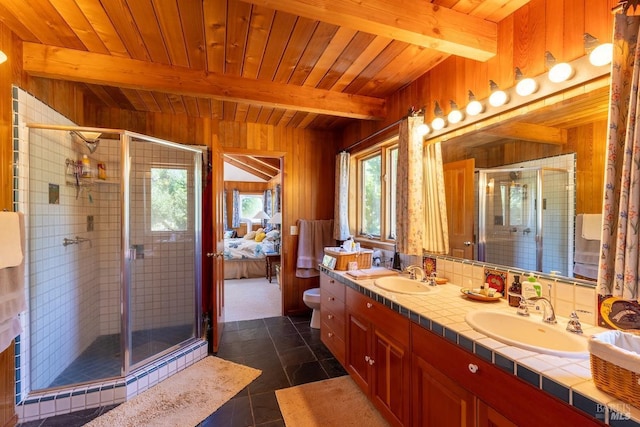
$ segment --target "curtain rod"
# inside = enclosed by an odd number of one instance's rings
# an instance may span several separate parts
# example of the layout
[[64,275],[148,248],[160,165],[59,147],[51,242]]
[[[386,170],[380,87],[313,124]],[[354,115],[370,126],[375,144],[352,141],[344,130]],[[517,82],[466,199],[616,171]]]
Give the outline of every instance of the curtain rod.
[[406,117],[403,117],[403,118],[392,123],[383,128],[364,138],[354,143],[342,150],[344,152],[348,152],[353,149],[357,146],[375,137],[388,130],[394,126],[396,126]]

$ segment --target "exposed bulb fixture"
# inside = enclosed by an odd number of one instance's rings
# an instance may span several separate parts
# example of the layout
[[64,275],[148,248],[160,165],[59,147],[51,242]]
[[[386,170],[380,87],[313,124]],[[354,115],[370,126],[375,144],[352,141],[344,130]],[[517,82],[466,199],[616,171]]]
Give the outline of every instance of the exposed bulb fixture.
[[427,124],[423,123],[417,127],[417,131],[420,136],[424,136],[430,133],[430,128]]
[[456,103],[452,100],[450,100],[451,111],[449,113],[447,117],[448,122],[454,124],[459,123],[464,118],[464,114],[463,113],[458,107]]
[[565,62],[557,62],[554,56],[548,51],[545,54],[545,59],[547,66],[549,70],[548,76],[550,81],[556,83],[560,83],[568,80],[574,75],[574,71],[573,67],[569,64]]
[[506,92],[500,89],[496,83],[492,80],[490,80],[491,95],[489,97],[489,103],[494,107],[500,107],[508,102],[509,98]]
[[480,102],[476,100],[475,96],[471,90],[468,91],[469,102],[466,107],[466,111],[469,116],[475,116],[483,112],[484,110],[484,105]]
[[446,125],[446,121],[445,121],[443,116],[444,116],[443,112],[437,101],[436,100],[434,111],[435,117],[432,122],[431,125],[433,129],[437,131],[443,129]]
[[589,55],[589,60],[592,65],[597,66],[602,66],[610,64],[612,62],[613,48],[613,43],[600,43],[597,38],[588,33],[583,34],[585,52]]
[[521,96],[528,96],[534,93],[538,90],[538,84],[536,80],[529,77],[525,78],[520,70],[517,66],[515,69],[515,80],[517,81],[516,88],[516,93]]
[[1,50],[0,51],[0,64],[1,64],[7,61],[8,58],[6,54]]

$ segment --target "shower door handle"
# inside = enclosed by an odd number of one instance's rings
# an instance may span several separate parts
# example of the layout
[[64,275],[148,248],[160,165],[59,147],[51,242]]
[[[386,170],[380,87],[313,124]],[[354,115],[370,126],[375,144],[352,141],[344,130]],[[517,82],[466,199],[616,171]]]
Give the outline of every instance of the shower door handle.
[[213,253],[212,252],[206,253],[206,256],[210,258],[212,257],[216,257],[219,258],[223,256],[224,254],[224,252],[222,250],[221,252]]

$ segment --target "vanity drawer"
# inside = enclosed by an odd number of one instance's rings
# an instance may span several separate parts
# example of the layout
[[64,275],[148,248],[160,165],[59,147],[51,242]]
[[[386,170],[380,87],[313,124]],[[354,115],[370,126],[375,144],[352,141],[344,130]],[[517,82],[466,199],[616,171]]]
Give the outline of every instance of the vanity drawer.
[[321,272],[320,279],[320,284],[321,290],[330,292],[335,298],[341,301],[345,302],[345,285],[339,282],[325,274]]
[[[346,347],[344,339],[339,337],[336,331],[329,325],[323,319],[321,326],[321,340],[330,351],[340,363],[344,366],[345,364]],[[344,335],[344,324],[343,327],[342,325]]]
[[337,315],[336,313],[331,310],[325,309],[321,309],[321,322],[332,330],[330,331],[335,334],[340,339],[344,340],[345,336],[345,327],[344,310],[341,315]]
[[344,314],[345,302],[339,298],[331,292],[321,287],[321,299],[320,308],[322,313],[326,310],[331,312],[336,316],[344,320]]
[[409,345],[409,319],[353,289],[349,288],[346,290],[347,304],[347,311],[356,315],[359,317],[375,324],[377,329],[384,331],[390,336],[394,337],[398,342],[404,345]]

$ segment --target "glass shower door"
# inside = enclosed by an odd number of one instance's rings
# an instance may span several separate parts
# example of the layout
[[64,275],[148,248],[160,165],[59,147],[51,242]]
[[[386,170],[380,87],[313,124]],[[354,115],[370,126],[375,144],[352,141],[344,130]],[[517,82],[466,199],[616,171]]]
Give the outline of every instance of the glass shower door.
[[143,363],[167,353],[199,335],[201,229],[201,152],[189,147],[126,134],[125,138],[130,142],[122,145],[126,151],[124,158],[128,160],[128,184],[124,189],[126,194],[124,247],[127,282],[124,287],[126,305],[125,314],[125,365],[128,371]]

